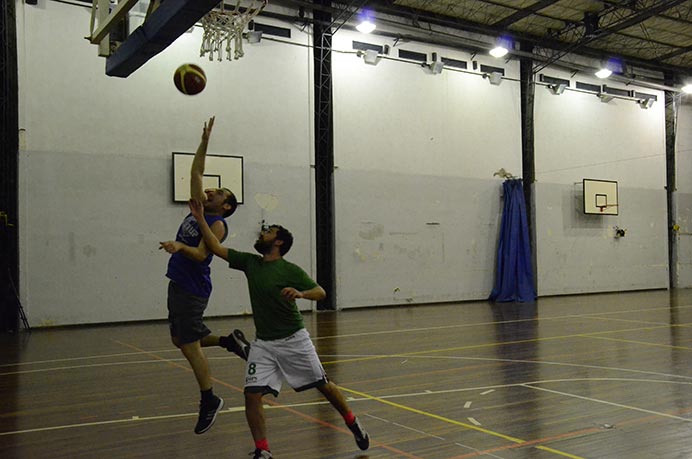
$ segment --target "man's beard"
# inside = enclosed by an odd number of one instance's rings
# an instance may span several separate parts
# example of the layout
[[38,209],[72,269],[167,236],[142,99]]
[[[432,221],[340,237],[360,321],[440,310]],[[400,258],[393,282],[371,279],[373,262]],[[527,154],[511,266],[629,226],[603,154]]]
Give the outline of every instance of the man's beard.
[[273,244],[270,242],[266,242],[259,239],[255,242],[254,247],[254,248],[259,254],[264,255],[268,254],[271,250]]

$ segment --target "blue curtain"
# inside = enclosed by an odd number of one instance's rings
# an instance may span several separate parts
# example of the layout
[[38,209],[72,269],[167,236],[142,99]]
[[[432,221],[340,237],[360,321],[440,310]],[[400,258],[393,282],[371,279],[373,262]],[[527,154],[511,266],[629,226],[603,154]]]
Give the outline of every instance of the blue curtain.
[[523,191],[523,184],[521,179],[510,179],[503,182],[504,204],[498,249],[495,285],[488,300],[499,302],[531,302],[536,300],[536,293],[534,287],[530,245],[525,201]]

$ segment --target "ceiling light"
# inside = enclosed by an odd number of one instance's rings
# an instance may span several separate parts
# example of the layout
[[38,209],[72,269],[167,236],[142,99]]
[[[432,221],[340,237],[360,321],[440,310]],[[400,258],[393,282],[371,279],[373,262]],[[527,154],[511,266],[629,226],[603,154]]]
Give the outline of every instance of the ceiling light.
[[599,78],[607,78],[613,74],[611,73],[621,74],[625,73],[625,65],[621,59],[611,57],[601,62],[600,69],[594,74]]
[[503,36],[498,38],[495,44],[495,47],[489,51],[490,55],[496,58],[500,58],[506,55],[512,47],[512,41],[509,37]]
[[687,94],[692,94],[692,83],[689,83],[687,84],[680,89]]
[[607,68],[601,68],[601,69],[596,72],[595,71],[595,76],[602,79],[608,78],[612,74],[612,70],[611,70]]
[[376,27],[375,23],[368,18],[364,18],[356,27],[356,29],[360,32],[366,34],[370,33],[376,29]]
[[359,22],[356,26],[356,29],[360,32],[366,34],[373,32],[376,28],[374,17],[372,10],[368,9],[364,9],[359,13],[357,17]]
[[489,51],[490,55],[496,58],[500,58],[504,56],[508,53],[508,49],[505,48],[501,46],[497,46]]

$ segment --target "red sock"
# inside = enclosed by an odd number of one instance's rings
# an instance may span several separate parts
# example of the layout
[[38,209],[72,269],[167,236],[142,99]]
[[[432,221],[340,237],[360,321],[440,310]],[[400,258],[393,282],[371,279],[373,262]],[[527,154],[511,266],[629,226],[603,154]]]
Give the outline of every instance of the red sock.
[[266,438],[261,440],[255,441],[255,444],[256,448],[263,450],[269,451],[269,447],[267,439]]
[[347,425],[351,425],[355,422],[356,418],[354,414],[350,411],[345,415],[343,417]]

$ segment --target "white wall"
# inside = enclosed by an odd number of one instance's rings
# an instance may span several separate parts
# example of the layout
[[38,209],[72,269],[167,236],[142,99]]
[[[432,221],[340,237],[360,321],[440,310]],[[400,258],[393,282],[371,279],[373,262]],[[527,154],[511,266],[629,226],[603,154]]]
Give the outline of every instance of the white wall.
[[[166,314],[166,254],[158,250],[158,241],[172,239],[188,207],[171,202],[172,170],[171,151],[196,151],[203,122],[214,114],[217,118],[208,153],[242,155],[245,161],[245,203],[229,221],[230,234],[227,245],[250,250],[262,218],[285,225],[296,235],[296,242],[288,258],[312,272],[312,237],[313,219],[310,163],[313,156],[311,58],[307,48],[265,41],[255,46],[246,45],[244,59],[234,62],[199,59],[200,27],[185,35],[126,79],[105,77],[105,61],[83,37],[88,34],[90,9],[43,0],[35,7],[17,1],[20,66],[20,126],[24,131],[20,155],[20,268],[22,301],[32,326],[165,318]],[[213,261],[214,290],[208,311],[208,315],[235,314],[250,310],[243,273],[229,271],[220,260]],[[179,94],[172,83],[173,70],[183,62],[196,62],[204,68],[209,82],[204,92],[192,97]],[[276,196],[279,203],[274,211],[263,212],[254,197],[267,194]],[[293,28],[293,41],[305,44],[308,36]]]
[[692,96],[687,95],[682,97],[683,104],[679,106],[678,113],[676,139],[676,191],[674,195],[674,210],[676,218],[676,223],[681,227],[675,239],[675,252],[674,257],[676,261],[674,266],[675,274],[674,282],[676,287],[685,288],[692,288]]
[[[446,70],[436,76],[415,64],[383,59],[376,66],[368,65],[354,54],[333,53],[334,83],[335,188],[337,287],[337,300],[340,307],[436,302],[487,298],[492,288],[501,204],[500,194],[502,181],[492,174],[501,168],[521,175],[520,90],[518,81],[506,80],[499,86],[493,86],[480,76]],[[390,56],[398,57],[398,48],[467,61],[471,71],[471,56],[462,52],[411,42],[394,46],[393,40],[340,31],[334,38],[333,48],[343,51],[352,50],[352,40],[392,46]],[[518,63],[476,57],[481,63],[504,67],[509,78],[518,78]]]
[[[607,83],[617,88],[633,89],[658,95],[658,101],[646,111],[633,101],[618,98],[604,104],[594,95],[569,90],[558,96],[541,87],[536,87],[535,108],[535,156],[536,182],[534,188],[538,295],[546,295],[661,288],[668,286],[668,273],[664,104],[662,92],[614,83]],[[581,181],[586,178],[618,181],[619,216],[584,215],[581,209]],[[602,80],[578,73],[572,80],[572,88],[577,81],[593,84],[603,84]],[[571,75],[547,68],[546,75],[569,79]],[[625,238],[615,239],[614,226],[627,229]]]
[[[249,250],[262,219],[286,225],[297,238],[288,258],[314,273],[313,75],[311,49],[263,39],[259,45],[245,45],[246,56],[238,62],[212,62],[198,57],[202,29],[185,35],[125,80],[104,76],[105,61],[87,41],[90,8],[43,0],[35,7],[17,1],[20,76],[20,254],[21,298],[32,326],[165,318],[167,256],[157,249],[159,241],[173,238],[187,208],[171,201],[171,151],[195,151],[203,122],[211,115],[218,116],[208,152],[245,157],[245,203],[229,221],[230,234],[227,245]],[[333,70],[336,248],[336,299],[339,308],[482,299],[492,290],[502,199],[502,180],[492,175],[500,168],[522,175],[519,64],[416,42],[401,43],[341,30],[334,36]],[[569,91],[557,97],[537,86],[535,102],[535,182],[534,193],[538,294],[545,295],[667,287],[667,254],[663,93],[653,91],[660,99],[649,111],[630,101],[615,100],[605,105],[592,95]],[[447,70],[436,76],[417,65],[385,59],[376,66],[366,65],[352,50],[352,39],[391,46],[395,58],[399,48],[463,60],[504,67],[508,78],[496,87],[478,75]],[[214,289],[207,315],[241,314],[250,310],[244,278],[216,259],[213,266]],[[576,183],[585,178],[613,179],[619,182],[620,214],[615,217],[585,216],[578,211]],[[678,207],[684,232],[692,215],[692,180],[688,180],[692,114],[688,106],[680,110],[678,141]],[[174,69],[183,62],[197,62],[207,71],[208,85],[202,95],[187,97],[177,93],[171,81]],[[275,21],[276,26],[291,27],[294,44],[310,45],[309,32]],[[595,78],[546,69],[545,74],[598,84]],[[681,285],[692,285],[692,265],[680,264]],[[262,210],[259,202],[270,195],[279,203],[274,209]],[[689,260],[692,246],[683,246],[681,234],[681,260]],[[626,238],[614,239],[614,225],[627,229]]]

